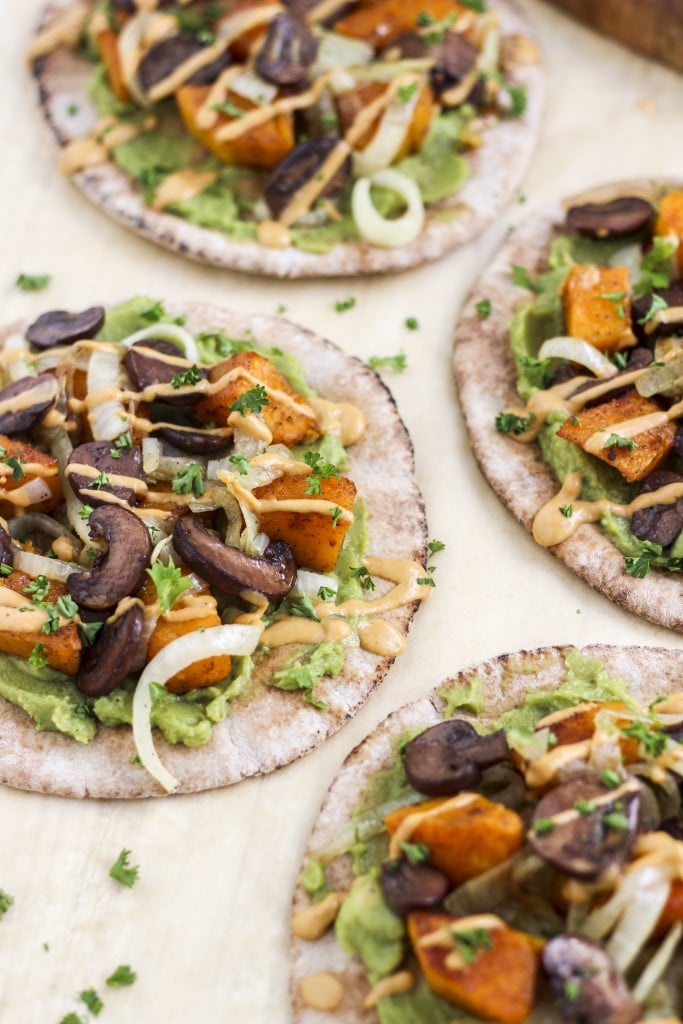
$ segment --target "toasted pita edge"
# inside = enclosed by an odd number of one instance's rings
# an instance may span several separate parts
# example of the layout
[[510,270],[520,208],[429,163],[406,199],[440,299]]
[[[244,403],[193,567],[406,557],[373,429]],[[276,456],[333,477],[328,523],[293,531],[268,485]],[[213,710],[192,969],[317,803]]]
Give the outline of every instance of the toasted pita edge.
[[[167,302],[165,307],[173,315],[186,314],[189,331],[221,330],[233,337],[253,337],[255,344],[281,347],[299,357],[310,385],[324,397],[334,401],[349,401],[361,408],[367,419],[367,431],[357,444],[349,448],[350,474],[368,505],[371,551],[390,557],[426,560],[427,529],[424,504],[415,480],[413,446],[389,390],[366,364],[312,333],[278,317],[239,314],[204,304]],[[250,776],[264,774],[289,763],[316,747],[352,717],[382,680],[395,659],[371,654],[359,648],[348,648],[343,669],[335,680],[322,680],[315,694],[329,706],[322,712],[305,703],[301,693],[287,693],[253,681],[246,694],[232,702],[226,719],[214,727],[212,741],[196,749],[168,745],[155,731],[155,744],[162,760],[179,782],[178,793],[190,793],[230,785]],[[99,728],[97,738],[83,746],[64,734],[37,730],[33,721],[21,710],[0,697],[0,783],[18,788],[65,796],[113,799],[164,795],[155,781],[139,764],[133,763],[136,753],[130,728]],[[406,636],[416,609],[416,603],[391,612],[386,618]],[[294,649],[278,648],[259,664],[259,675],[270,674]],[[20,325],[0,331],[0,341]]]
[[[402,707],[390,715],[348,755],[326,795],[305,851],[301,869],[348,823],[368,784],[375,775],[395,763],[397,740],[409,730],[428,727],[443,720],[441,692],[453,685],[465,685],[474,678],[481,680],[486,710],[479,716],[462,715],[478,726],[493,724],[502,713],[520,705],[529,692],[558,687],[565,672],[565,657],[572,644],[500,655],[469,668],[446,680],[421,699]],[[338,946],[332,929],[317,942],[308,942],[292,936],[290,990],[295,1024],[379,1024],[376,1012],[362,1009],[369,987],[360,961],[343,953]],[[602,660],[609,676],[625,679],[634,698],[647,704],[657,696],[680,688],[683,681],[683,651],[637,646],[620,647],[598,644],[579,648],[581,655]],[[299,981],[312,974],[328,971],[340,977],[344,990],[344,998],[336,1011],[323,1014],[304,1005],[299,990]],[[328,874],[334,887],[347,891],[353,879],[350,856],[337,858]],[[310,904],[310,897],[298,882],[292,899],[294,912]]]
[[[442,203],[429,215],[426,227],[414,242],[396,249],[383,249],[364,242],[340,243],[324,254],[307,253],[292,246],[286,249],[270,249],[255,242],[234,242],[218,231],[205,229],[171,214],[155,212],[144,205],[139,191],[112,162],[76,173],[72,179],[81,191],[114,220],[151,241],[191,259],[244,272],[287,278],[340,276],[401,271],[438,258],[476,236],[508,205],[523,179],[536,144],[544,100],[544,74],[540,63],[523,63],[520,59],[510,68],[510,83],[526,87],[529,105],[521,118],[498,121],[485,135],[483,147],[469,152],[470,178],[460,191]],[[93,109],[87,95],[91,65],[62,49],[34,62],[33,72],[38,86],[40,106],[60,148],[88,131],[77,130],[86,115],[68,116],[69,107],[74,102],[84,109]],[[514,0],[496,0],[490,5],[500,12],[505,33],[534,39],[534,35]],[[55,14],[70,4],[70,0],[50,0],[41,22],[46,25]]]
[[[548,245],[564,219],[564,208],[574,200],[586,201],[590,193],[585,193],[526,215],[505,242],[466,300],[455,334],[453,366],[458,395],[472,451],[487,482],[514,516],[530,533],[536,511],[558,491],[559,486],[551,470],[539,457],[537,444],[521,444],[496,430],[495,417],[506,407],[519,405],[515,368],[508,341],[507,326],[518,305],[530,294],[511,284],[510,268],[513,263],[526,267],[533,274],[545,268]],[[680,599],[680,582],[674,574],[654,572],[639,580],[625,572],[623,556],[596,524],[582,525],[571,538],[548,550],[577,575],[616,604],[645,619],[678,632],[683,632],[683,604]],[[595,197],[616,189],[655,196],[675,186],[675,182],[643,178],[600,186],[591,193]],[[491,301],[491,315],[482,321],[475,307],[484,297]]]

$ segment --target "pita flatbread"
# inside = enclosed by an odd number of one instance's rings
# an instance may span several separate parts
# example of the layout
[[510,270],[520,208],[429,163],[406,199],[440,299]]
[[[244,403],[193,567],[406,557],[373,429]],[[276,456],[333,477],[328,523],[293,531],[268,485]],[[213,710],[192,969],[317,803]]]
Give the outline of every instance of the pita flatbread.
[[[412,444],[389,391],[371,369],[332,344],[283,319],[264,315],[248,316],[205,305],[165,303],[171,316],[187,315],[186,327],[192,332],[218,330],[233,338],[251,337],[260,347],[276,346],[299,357],[310,386],[329,401],[350,401],[364,412],[368,427],[359,441],[348,449],[350,464],[348,472],[369,507],[370,551],[391,558],[415,559],[424,564],[427,534],[423,501],[415,482]],[[178,792],[188,793],[224,786],[283,766],[318,746],[356,712],[384,677],[394,659],[371,654],[358,647],[348,647],[342,672],[333,680],[325,677],[316,689],[316,697],[328,704],[322,712],[304,701],[301,693],[286,693],[259,682],[295,652],[291,646],[275,649],[261,661],[245,694],[231,702],[226,720],[214,727],[211,742],[196,749],[167,745],[155,731],[155,745],[164,764],[179,781]],[[160,787],[145,770],[133,762],[136,752],[130,727],[99,728],[97,737],[85,746],[60,733],[37,731],[31,718],[0,697],[0,782],[19,788],[73,797],[124,798],[164,795]],[[405,636],[417,606],[412,603],[382,616]],[[377,594],[384,585],[378,580]]]
[[[526,267],[532,276],[545,268],[549,244],[564,221],[565,207],[578,201],[578,196],[528,215],[511,233],[467,299],[456,330],[453,363],[458,394],[472,448],[484,476],[503,503],[530,533],[537,510],[557,493],[559,486],[550,469],[540,458],[537,444],[520,444],[495,429],[495,418],[503,409],[520,405],[516,389],[516,373],[508,341],[507,325],[519,304],[530,294],[512,285],[510,270],[512,263]],[[593,587],[614,602],[641,617],[679,632],[683,630],[683,609],[680,578],[677,574],[653,571],[644,578],[634,578],[625,572],[624,557],[595,523],[581,526],[570,538],[547,550]],[[582,201],[603,201],[617,193],[656,196],[681,185],[648,179],[612,183],[582,194]],[[492,313],[482,320],[475,306],[484,299],[490,299]]]
[[[302,869],[338,836],[341,829],[348,826],[366,788],[375,775],[396,763],[396,742],[411,731],[424,729],[444,720],[442,691],[479,680],[484,701],[484,711],[471,720],[479,730],[492,725],[501,714],[522,704],[527,694],[557,687],[566,673],[565,657],[571,646],[561,646],[518,652],[497,657],[466,670],[447,680],[426,696],[395,711],[349,755],[327,793],[306,849]],[[321,1024],[322,1020],[339,1024],[378,1024],[376,1011],[363,1009],[363,1001],[370,989],[361,961],[344,954],[337,943],[332,928],[318,941],[305,941],[293,936],[291,988],[295,1024]],[[600,659],[609,677],[625,680],[634,698],[646,705],[657,696],[680,689],[683,678],[683,651],[655,648],[590,645],[580,649],[582,656]],[[342,1002],[334,1012],[323,1014],[305,1005],[300,995],[299,984],[305,977],[329,971],[340,979],[344,990]],[[326,868],[327,882],[334,889],[347,892],[353,880],[350,856],[344,855],[332,860]],[[302,885],[298,883],[293,900],[294,913],[310,905],[310,898]],[[544,1023],[562,1019],[545,1005],[542,1013],[533,1013],[530,1020]],[[429,1024],[415,1019],[411,1024]],[[470,717],[457,711],[457,717]]]
[[[202,228],[171,214],[156,212],[145,205],[137,187],[111,162],[75,173],[73,180],[79,189],[108,215],[145,238],[194,260],[242,271],[285,277],[315,277],[399,271],[432,260],[469,241],[499,214],[511,200],[521,182],[535,146],[543,103],[543,76],[530,27],[518,9],[515,0],[492,0],[490,7],[500,12],[504,33],[511,37],[509,78],[512,84],[526,88],[527,108],[522,117],[497,120],[493,127],[484,130],[482,148],[468,150],[471,177],[457,194],[435,204],[418,239],[400,248],[384,249],[362,241],[336,244],[327,253],[313,254],[290,246],[283,249],[268,248],[255,242],[236,242],[219,232]],[[97,118],[87,93],[93,65],[62,48],[33,63],[43,113],[60,147],[91,132]],[[47,27],[64,9],[72,6],[72,0],[51,0],[40,24]],[[79,111],[74,117],[74,103]]]

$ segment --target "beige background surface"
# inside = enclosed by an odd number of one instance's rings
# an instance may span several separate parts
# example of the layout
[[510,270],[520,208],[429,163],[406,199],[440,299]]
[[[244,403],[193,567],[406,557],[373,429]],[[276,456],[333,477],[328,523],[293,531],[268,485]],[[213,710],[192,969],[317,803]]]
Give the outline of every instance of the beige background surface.
[[[273,776],[205,795],[138,803],[80,803],[0,789],[0,885],[16,902],[0,923],[0,1020],[5,1024],[58,1024],[69,1011],[80,1011],[77,993],[94,986],[107,1004],[98,1019],[104,1024],[138,1021],[148,1024],[285,1024],[289,1019],[287,988],[288,903],[305,840],[327,785],[346,753],[391,709],[423,693],[457,669],[498,653],[555,642],[625,642],[682,647],[683,640],[614,609],[535,546],[493,497],[470,456],[449,374],[453,325],[469,287],[510,223],[544,201],[609,178],[640,174],[681,175],[683,164],[683,78],[589,32],[538,0],[522,0],[544,46],[549,85],[546,124],[524,191],[526,199],[474,244],[436,264],[390,279],[290,284],[253,279],[191,265],[127,234],[92,207],[57,173],[53,145],[36,109],[34,91],[21,57],[40,6],[31,0],[0,0],[1,142],[0,293],[3,320],[34,315],[48,306],[77,307],[116,300],[143,289],[151,295],[205,300],[247,311],[273,312],[283,303],[288,315],[362,357],[407,353],[408,371],[387,378],[415,442],[418,476],[426,501],[432,536],[448,544],[437,560],[437,588],[414,624],[409,648],[365,709],[321,750]],[[124,846],[140,869],[140,880],[131,891],[108,879],[109,867]],[[39,294],[22,294],[12,284],[19,272],[53,274],[51,288]],[[132,988],[109,991],[103,981],[122,962],[139,973]],[[335,314],[334,301],[355,296],[355,309]],[[410,333],[403,324],[408,316],[418,317],[420,330]]]

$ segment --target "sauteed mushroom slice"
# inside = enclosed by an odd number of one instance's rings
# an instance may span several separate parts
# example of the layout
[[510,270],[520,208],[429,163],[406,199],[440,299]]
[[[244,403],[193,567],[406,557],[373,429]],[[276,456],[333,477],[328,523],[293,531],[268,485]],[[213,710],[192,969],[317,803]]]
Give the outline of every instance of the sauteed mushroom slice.
[[[183,34],[162,39],[147,50],[140,63],[138,71],[138,79],[143,92],[148,93],[153,86],[165,79],[184,63],[206,47],[195,35]],[[196,85],[205,85],[212,84],[231,61],[227,52],[220,57],[196,71],[188,80],[187,84]]]
[[[264,198],[271,212],[275,217],[279,216],[299,189],[316,176],[327,158],[341,140],[335,136],[328,136],[324,138],[312,139],[298,145],[278,164],[266,182],[264,188]],[[334,195],[343,187],[351,172],[351,156],[349,155],[324,188],[321,195],[327,197]]]
[[631,994],[622,976],[608,953],[597,944],[573,935],[560,935],[548,941],[543,949],[542,963],[553,991],[565,1016],[585,1024],[632,1024],[641,1019],[642,1011]]
[[435,63],[430,73],[430,83],[437,96],[460,83],[474,67],[478,58],[478,50],[462,35],[455,32],[446,32],[435,50]]
[[[637,510],[632,517],[632,532],[638,539],[647,540],[665,547],[673,543],[683,527],[683,497],[672,504],[661,504]],[[671,471],[655,470],[642,480],[640,494],[649,493],[672,483],[683,484],[683,476]]]
[[297,568],[291,549],[288,544],[282,541],[271,543],[261,557],[249,555],[237,548],[228,546],[195,519],[184,515],[176,523],[173,534],[174,547],[184,562],[210,584],[225,593],[236,594],[249,590],[261,593],[271,601],[281,600],[289,593],[295,583]]
[[406,858],[401,857],[383,862],[381,870],[381,883],[384,896],[388,906],[396,915],[403,916],[414,910],[428,910],[438,905],[452,886],[446,876],[433,865],[426,863],[411,864]]
[[613,791],[592,778],[579,777],[553,788],[537,805],[533,818],[530,843],[538,855],[562,872],[579,879],[593,880],[610,865],[622,863],[627,857],[637,832],[640,808],[640,787],[636,780],[631,780]]
[[108,543],[107,551],[98,558],[90,571],[72,573],[67,579],[66,586],[73,599],[85,608],[93,610],[105,610],[115,607],[121,600],[137,591],[144,581],[152,550],[152,546],[148,530],[134,513],[120,506],[109,504],[95,509],[89,519],[90,534],[94,538],[102,538]]
[[[111,494],[130,505],[136,505],[139,500],[132,484],[110,482],[109,477],[130,477],[144,482],[145,478],[142,466],[142,454],[139,446],[116,448],[114,442],[104,441],[95,441],[82,444],[73,449],[67,464],[67,475],[71,485],[82,500],[93,507],[106,503],[107,498],[97,498],[97,493]],[[97,471],[93,476],[78,471],[78,466],[88,466]]]
[[13,567],[14,563],[14,554],[11,535],[8,532],[1,524],[0,526],[0,564]]
[[85,338],[93,338],[102,328],[105,318],[105,309],[101,306],[95,306],[78,313],[72,313],[62,310],[55,310],[44,313],[35,320],[28,328],[26,332],[26,339],[38,348],[47,348],[59,345],[66,345]]
[[207,430],[198,430],[184,429],[169,426],[153,427],[151,433],[179,449],[190,454],[209,455],[223,451],[231,442],[231,437],[219,434],[214,434]]
[[59,382],[54,375],[46,373],[33,377],[25,377],[10,384],[0,392],[0,407],[8,404],[7,411],[0,413],[0,433],[10,436],[29,430],[43,419],[47,412],[54,407],[59,393]]
[[307,79],[308,69],[315,59],[317,51],[317,41],[304,19],[290,12],[284,12],[271,19],[263,45],[259,49],[255,66],[257,71],[264,79],[280,86],[301,86]]
[[508,758],[510,752],[503,730],[487,735],[479,735],[470,723],[461,719],[451,719],[426,730],[406,745],[404,753],[404,765],[408,781],[419,792],[429,795],[448,795],[475,787],[480,781],[482,769]]
[[79,669],[75,678],[76,685],[81,692],[89,696],[97,697],[111,693],[126,677],[132,670],[143,629],[144,614],[139,605],[133,605],[111,622],[106,622],[99,631],[92,646],[83,650]]
[[648,315],[654,300],[662,300],[670,310],[683,308],[683,282],[674,282],[667,288],[659,289],[654,293],[632,298],[631,310],[632,328],[640,340],[649,342],[683,332],[683,314],[674,318],[669,314],[655,325],[653,316],[648,322]]
[[573,206],[567,211],[566,224],[570,230],[600,238],[615,238],[630,234],[645,228],[654,217],[655,211],[651,203],[639,196],[622,196],[603,203],[589,203]]
[[[161,339],[146,339],[135,344],[129,348],[124,358],[124,364],[135,390],[142,391],[157,385],[171,385],[182,376],[183,370],[176,365],[167,362],[162,358],[156,358],[147,351],[157,352],[162,356],[180,357],[182,354],[178,347]],[[171,405],[189,405],[197,399],[198,392],[185,391],[181,394],[172,393],[155,395],[155,400]],[[209,373],[204,367],[193,367],[195,382],[197,378],[205,379]]]

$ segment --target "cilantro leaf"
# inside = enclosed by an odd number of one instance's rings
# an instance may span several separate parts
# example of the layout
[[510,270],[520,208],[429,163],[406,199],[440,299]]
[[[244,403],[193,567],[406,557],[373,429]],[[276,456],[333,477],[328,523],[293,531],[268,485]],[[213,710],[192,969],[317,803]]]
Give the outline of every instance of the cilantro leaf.
[[176,566],[170,558],[168,565],[164,565],[159,559],[152,568],[146,570],[154,582],[162,614],[166,614],[183,592],[192,587],[191,577],[183,576],[181,568]]
[[131,854],[131,850],[122,849],[117,859],[111,867],[109,873],[111,878],[130,888],[132,888],[138,878],[139,866],[128,866],[128,859]]

